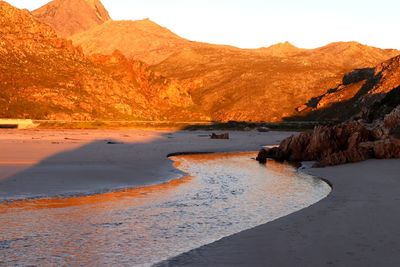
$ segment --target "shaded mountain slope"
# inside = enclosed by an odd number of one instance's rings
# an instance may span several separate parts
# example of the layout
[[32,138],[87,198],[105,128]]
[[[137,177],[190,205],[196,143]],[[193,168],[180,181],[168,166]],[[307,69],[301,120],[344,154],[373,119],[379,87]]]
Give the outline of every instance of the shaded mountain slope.
[[40,22],[27,11],[17,9],[4,2],[0,2],[0,117],[11,117],[41,119],[82,120],[105,119],[136,119],[157,120],[191,118],[196,119],[197,113],[190,110],[193,105],[191,98],[187,91],[179,84],[154,73],[143,63],[128,59],[118,52],[108,56],[95,55],[88,58],[69,41],[59,38],[50,26]]
[[302,120],[335,120],[342,121],[354,116],[373,119],[388,113],[394,108],[392,104],[389,108],[386,103],[392,101],[396,101],[396,93],[400,85],[400,56],[396,56],[380,64],[374,68],[358,69],[351,71],[344,76],[340,85],[327,91],[323,94],[313,98],[300,108],[301,111],[295,118]]
[[50,25],[61,37],[68,37],[74,34],[85,31],[103,23],[111,19],[107,11],[99,0],[55,0],[32,12],[32,13],[37,19]]

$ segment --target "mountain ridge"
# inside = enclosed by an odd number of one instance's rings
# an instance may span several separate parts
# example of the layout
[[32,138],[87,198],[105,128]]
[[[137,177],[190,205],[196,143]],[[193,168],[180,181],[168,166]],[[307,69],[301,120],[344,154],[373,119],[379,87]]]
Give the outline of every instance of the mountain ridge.
[[[313,96],[324,93],[327,88],[333,88],[340,84],[344,74],[354,69],[372,66],[399,54],[398,50],[388,51],[371,47],[365,46],[365,50],[354,50],[346,43],[338,43],[320,48],[308,50],[297,50],[289,56],[273,55],[255,50],[226,49],[214,46],[203,46],[193,47],[177,52],[159,64],[151,67],[156,71],[166,76],[184,82],[196,81],[197,87],[191,91],[195,103],[200,103],[206,114],[213,115],[213,119],[225,121],[233,120],[240,121],[279,121],[284,117],[295,115],[295,109]],[[326,53],[327,49],[335,52]]]
[[143,61],[149,64],[155,64],[165,59],[173,53],[191,43],[165,28],[148,19],[143,20],[131,21],[128,20],[118,21],[111,20],[94,27],[90,30],[71,36],[71,40],[77,45],[81,46],[86,54],[109,54],[115,50],[119,50],[128,57]]
[[[83,61],[95,65],[96,73],[102,73],[112,83],[118,83],[116,77],[121,78],[123,88],[135,87],[131,89],[138,94],[136,99],[143,99],[142,104],[147,103],[150,107],[143,116],[158,118],[165,111],[167,117],[179,117],[185,120],[195,117],[219,121],[280,121],[284,118],[298,115],[295,109],[313,97],[325,93],[327,88],[335,88],[341,84],[343,75],[354,69],[371,67],[399,54],[398,50],[386,50],[367,46],[354,42],[338,42],[314,49],[304,49],[298,48],[289,43],[283,43],[260,49],[241,49],[235,47],[194,42],[182,38],[165,28],[149,20],[133,21],[115,21],[109,20],[71,37],[74,45],[80,45],[83,50],[73,46],[70,41],[62,40],[54,41],[64,49],[60,53],[72,52],[77,54],[79,62]],[[56,37],[42,39],[39,34],[25,33],[29,45],[38,48]],[[46,62],[42,62],[43,66],[35,66],[39,69],[52,63],[59,55],[55,55]],[[60,54],[60,60],[54,63],[63,70],[65,65]],[[78,1],[90,7],[86,0],[56,0],[65,2]],[[109,87],[120,93],[119,84]],[[60,74],[53,69],[53,76],[59,78]],[[89,54],[84,43],[93,48]],[[81,43],[76,41],[76,36],[85,41]],[[34,58],[44,52],[39,49],[38,55],[32,54]],[[118,61],[121,65],[113,65],[111,61]],[[102,79],[90,76],[85,83],[92,79]],[[130,79],[126,76],[133,76],[140,80]],[[109,85],[104,81],[102,86],[105,88]],[[22,51],[16,50],[11,53],[18,54]],[[77,73],[86,71],[78,68]],[[53,48],[49,49],[53,53],[57,53]],[[137,60],[145,62],[142,66]],[[39,85],[45,81],[38,80]],[[73,65],[78,63],[70,60]],[[38,77],[44,78],[39,72]],[[159,81],[165,81],[164,86]]]

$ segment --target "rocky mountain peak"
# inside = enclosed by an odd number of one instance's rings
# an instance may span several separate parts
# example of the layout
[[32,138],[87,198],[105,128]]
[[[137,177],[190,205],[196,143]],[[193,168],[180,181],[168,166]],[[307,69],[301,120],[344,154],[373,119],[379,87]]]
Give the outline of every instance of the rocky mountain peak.
[[71,39],[75,45],[80,45],[86,54],[93,54],[97,53],[104,54],[110,54],[115,50],[119,50],[127,57],[137,59],[153,65],[164,60],[172,54],[183,49],[189,42],[181,38],[166,28],[148,19],[133,21],[127,20],[115,21],[111,20],[106,22],[87,31],[72,36]]
[[286,41],[284,42],[278,43],[271,46],[269,47],[272,48],[274,47],[279,48],[291,49],[295,48],[293,49],[298,49],[298,48],[288,41]]
[[111,19],[108,12],[99,0],[55,0],[32,12],[35,17],[41,21],[53,27],[60,36],[64,37],[68,37],[74,34],[82,32],[101,24]]
[[262,48],[261,50],[262,52],[272,56],[283,57],[289,56],[300,52],[304,50],[304,49],[299,48],[290,43],[291,42],[285,41],[287,42],[278,43],[270,46],[266,48]]

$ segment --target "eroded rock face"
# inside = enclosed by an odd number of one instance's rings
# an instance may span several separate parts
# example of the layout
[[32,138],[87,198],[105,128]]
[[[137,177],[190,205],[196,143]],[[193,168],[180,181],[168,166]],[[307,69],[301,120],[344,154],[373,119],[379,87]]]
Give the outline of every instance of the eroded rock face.
[[392,130],[400,126],[400,105],[399,105],[390,113],[386,115],[383,122],[384,122],[385,129],[386,128],[390,130]]
[[332,127],[324,126],[317,127],[311,132],[307,132],[287,138],[278,147],[260,150],[257,160],[262,163],[266,163],[267,157],[281,161],[287,160],[292,162],[307,161],[317,161],[316,167],[329,166],[362,161],[372,158],[384,159],[393,158],[400,158],[400,140],[387,134],[387,129],[384,130],[382,134],[378,135],[375,132],[383,127],[378,125],[376,129],[368,129],[367,126],[360,122],[353,121],[336,125]]
[[400,140],[398,139],[389,137],[385,139],[379,140],[372,142],[368,142],[360,143],[359,145],[359,149],[361,150],[365,150],[369,152],[371,156],[371,158],[382,159],[395,158],[399,158],[400,156]]

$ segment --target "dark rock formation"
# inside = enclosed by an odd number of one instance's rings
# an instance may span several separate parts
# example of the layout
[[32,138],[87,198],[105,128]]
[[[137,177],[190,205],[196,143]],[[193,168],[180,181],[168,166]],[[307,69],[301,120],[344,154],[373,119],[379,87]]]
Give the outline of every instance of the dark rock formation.
[[230,133],[218,134],[212,133],[210,137],[212,139],[217,139],[226,140],[230,139],[229,134]]
[[284,161],[296,162],[303,161],[317,161],[315,167],[329,166],[362,161],[373,158],[381,159],[396,158],[400,158],[400,140],[397,135],[393,134],[399,126],[400,118],[400,106],[384,117],[386,118],[382,121],[375,122],[375,126],[368,125],[357,121],[345,122],[332,127],[326,126],[318,126],[312,131],[294,135],[286,139],[277,147],[261,150],[257,158],[260,163],[265,163],[268,158]]

